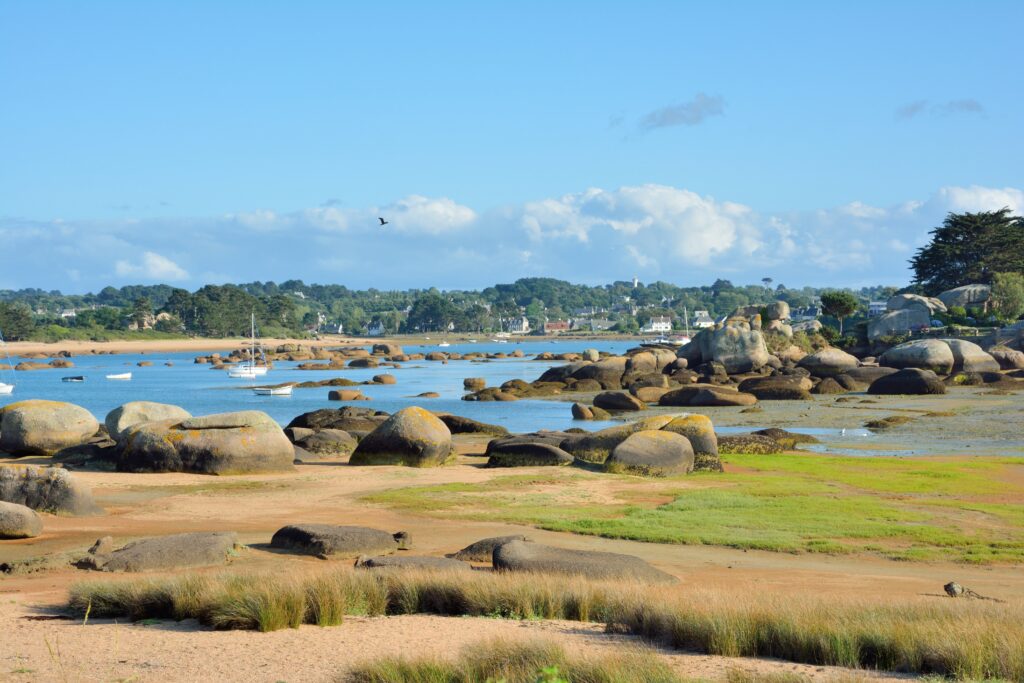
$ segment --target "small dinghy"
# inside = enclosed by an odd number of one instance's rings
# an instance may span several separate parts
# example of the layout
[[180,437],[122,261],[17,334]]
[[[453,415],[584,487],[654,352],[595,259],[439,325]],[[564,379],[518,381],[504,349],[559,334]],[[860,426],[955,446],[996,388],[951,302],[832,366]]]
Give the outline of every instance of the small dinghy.
[[66,376],[62,378],[62,382],[76,383],[85,381],[85,376]]
[[253,387],[253,391],[256,395],[265,396],[292,396],[293,385],[289,385],[270,387]]
[[111,380],[132,380],[132,373],[130,372],[123,373],[111,374],[106,375],[106,379]]

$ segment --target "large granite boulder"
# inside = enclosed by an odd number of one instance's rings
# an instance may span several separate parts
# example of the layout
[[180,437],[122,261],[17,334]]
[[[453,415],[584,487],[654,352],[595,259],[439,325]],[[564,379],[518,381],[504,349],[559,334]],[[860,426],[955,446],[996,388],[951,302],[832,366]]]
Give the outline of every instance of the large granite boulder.
[[859,363],[858,359],[852,355],[838,348],[827,348],[805,356],[798,361],[798,366],[807,369],[814,377],[832,377],[857,367]]
[[1013,370],[1024,369],[1024,352],[1016,350],[1004,345],[996,345],[988,348],[988,353],[999,365],[1002,370]]
[[883,337],[905,334],[920,329],[928,328],[931,323],[932,316],[926,308],[910,308],[886,312],[882,315],[869,319],[867,335],[870,341],[875,341]]
[[390,357],[404,355],[404,350],[400,345],[391,343],[377,343],[372,346],[372,353]]
[[879,365],[898,369],[909,368],[927,369],[936,373],[946,375],[952,371],[955,363],[955,358],[949,344],[939,339],[922,339],[907,342],[891,348],[882,354],[878,359]]
[[0,451],[18,455],[51,455],[65,448],[81,444],[89,440],[99,429],[99,422],[85,408],[69,403],[34,399],[12,403],[0,409]]
[[[570,375],[575,380],[595,380],[606,390],[621,389],[621,381],[626,369],[627,357],[609,357],[594,363],[584,363]],[[545,379],[548,373],[544,373],[539,381],[559,381],[551,379]]]
[[729,374],[744,373],[763,368],[769,361],[769,355],[762,332],[755,330],[746,330],[738,326],[728,325],[712,333],[710,342],[711,358],[704,358],[722,364]]
[[395,413],[372,432],[362,439],[349,460],[350,465],[402,465],[416,467],[430,467],[442,465],[452,457],[452,439],[450,430],[439,418],[423,408],[412,406]]
[[333,429],[323,429],[318,431],[309,430],[309,432],[294,440],[295,445],[314,455],[325,458],[349,456],[354,450],[358,441],[346,431]]
[[876,380],[880,378],[897,372],[897,368],[892,368],[876,366],[863,366],[846,371],[835,378],[843,387],[851,391],[861,391],[865,390]]
[[693,385],[670,391],[660,397],[659,406],[676,407],[714,407],[747,406],[752,405],[757,402],[757,398],[752,394],[740,392],[731,387],[712,385]]
[[956,306],[967,308],[981,305],[987,302],[991,296],[991,286],[983,284],[970,284],[948,290],[939,294],[937,298],[948,308]]
[[509,434],[508,430],[504,427],[474,420],[473,419],[446,413],[439,413],[435,415],[448,427],[451,434],[480,434],[496,436],[504,436]]
[[137,540],[109,553],[98,552],[91,555],[79,566],[110,572],[131,572],[154,571],[178,568],[224,564],[233,552],[238,541],[235,532],[193,532]]
[[630,423],[611,427],[574,438],[566,438],[561,443],[561,448],[583,461],[602,464],[608,458],[614,448],[632,434],[638,431],[651,430],[659,430],[669,424],[675,417],[671,415],[660,415],[646,418]]
[[494,549],[499,546],[512,541],[527,541],[526,537],[522,535],[509,535],[507,536],[485,538],[475,542],[457,552],[446,555],[446,557],[466,562],[484,562],[491,563]]
[[890,395],[913,395],[942,394],[946,393],[946,387],[940,378],[930,370],[915,368],[906,368],[894,373],[880,378],[871,384],[868,390],[869,394]]
[[672,421],[662,428],[665,431],[675,433],[686,437],[689,441],[694,454],[694,463],[693,470],[698,471],[722,471],[722,465],[718,456],[717,437],[711,419],[704,415],[687,413],[680,415],[674,416]]
[[27,506],[15,503],[0,501],[0,539],[34,538],[42,533],[43,527],[42,521],[37,513]]
[[643,476],[664,476],[689,473],[694,467],[694,453],[689,440],[685,436],[669,431],[663,430],[653,431],[649,430],[636,432],[628,437],[614,449],[605,462],[605,468],[608,472],[632,474]]
[[142,423],[169,420],[182,420],[192,417],[189,412],[175,405],[146,401],[135,401],[126,403],[111,411],[106,417],[104,422],[108,433],[115,441],[120,442],[125,434],[130,428]]
[[953,372],[998,372],[1001,368],[999,362],[992,356],[976,344],[961,339],[942,339],[950,348],[954,359]]
[[624,412],[645,410],[647,408],[646,403],[636,397],[621,391],[606,391],[595,396],[593,402],[594,406],[610,412]]
[[806,377],[791,375],[775,375],[773,376],[749,378],[740,383],[738,390],[754,395],[758,400],[813,400],[809,390],[812,384]]
[[501,571],[576,575],[594,579],[625,579],[661,583],[675,583],[676,578],[653,567],[639,557],[615,553],[567,549],[522,541],[513,541],[497,546],[493,552],[492,563],[495,569]]
[[910,310],[914,309],[924,311],[931,317],[938,313],[943,313],[947,312],[947,307],[940,299],[932,297],[926,297],[909,293],[895,295],[888,300],[886,305],[887,311]]
[[268,415],[260,411],[241,411],[185,419],[144,423],[131,428],[122,436],[122,452],[117,466],[121,471],[136,472],[189,472],[221,475],[284,471],[291,470],[294,457],[293,446],[279,425]]
[[398,550],[409,548],[408,537],[403,531],[393,534],[372,528],[353,526],[340,526],[324,524],[297,524],[283,527],[273,534],[270,545],[274,548],[325,558],[354,558],[363,555],[380,555],[393,553]]
[[78,516],[98,514],[103,511],[96,504],[89,488],[74,478],[68,471],[61,468],[48,468],[9,466],[0,466],[0,501],[22,505],[38,511]]

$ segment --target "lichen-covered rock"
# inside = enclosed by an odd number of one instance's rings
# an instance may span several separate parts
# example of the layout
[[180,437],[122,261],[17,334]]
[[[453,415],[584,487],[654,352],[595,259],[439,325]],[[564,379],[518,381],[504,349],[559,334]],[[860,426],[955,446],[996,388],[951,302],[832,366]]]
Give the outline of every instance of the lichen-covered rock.
[[678,407],[713,407],[746,406],[752,405],[757,402],[757,398],[752,394],[740,392],[731,387],[711,385],[692,385],[667,392],[659,400],[659,406]]
[[607,391],[599,394],[594,398],[594,406],[612,412],[624,412],[645,410],[647,407],[645,403],[637,398],[627,393],[620,391]]
[[357,440],[346,431],[333,429],[325,429],[317,431],[312,431],[308,434],[304,434],[301,438],[293,440],[295,444],[310,453],[322,457],[341,457],[349,455],[353,452],[357,444]]
[[784,451],[783,445],[771,437],[762,435],[747,434],[741,435],[720,436],[719,441],[719,454],[776,454]]
[[728,325],[712,333],[710,344],[711,358],[704,361],[711,360],[722,364],[729,374],[749,372],[764,367],[769,361],[769,355],[762,333],[757,330],[746,330],[736,326]]
[[694,454],[691,444],[685,436],[669,431],[662,430],[654,431],[649,430],[636,432],[628,437],[614,449],[605,462],[605,471],[656,477],[688,473],[694,469]]
[[19,504],[38,511],[79,516],[98,514],[103,511],[95,504],[90,489],[72,476],[68,471],[61,468],[48,468],[9,466],[0,466],[0,501]]
[[718,440],[711,419],[704,415],[696,414],[681,414],[673,417],[672,421],[663,427],[663,431],[679,434],[687,438],[694,453],[694,471],[722,471],[722,465],[718,455]]
[[799,361],[798,366],[806,369],[815,377],[831,377],[842,373],[859,366],[859,360],[850,354],[838,348],[827,348],[805,356]]
[[798,376],[775,375],[774,376],[750,378],[743,381],[738,387],[740,391],[752,394],[759,400],[813,400],[809,392],[811,381],[804,377]]
[[904,343],[891,348],[881,355],[878,361],[880,365],[897,369],[912,368],[929,370],[935,373],[944,375],[948,374],[953,370],[955,359],[949,344],[939,339],[922,339]]
[[578,438],[563,440],[561,448],[579,459],[587,462],[602,463],[607,459],[613,449],[634,432],[651,429],[660,430],[673,420],[675,416],[667,415],[660,415],[646,418],[627,424],[619,425],[583,435]]
[[490,468],[501,467],[556,466],[563,466],[571,464],[574,459],[572,455],[565,451],[553,441],[561,443],[562,437],[549,441],[545,439],[521,435],[491,441],[488,445],[486,452],[488,459],[486,466]]
[[269,415],[260,411],[241,411],[185,419],[144,423],[129,429],[122,439],[122,451],[118,466],[121,471],[136,472],[189,472],[218,475],[284,471],[291,470],[294,457],[294,447],[280,427]]
[[906,368],[894,373],[878,379],[872,383],[868,390],[869,394],[890,395],[915,395],[942,394],[946,393],[946,387],[940,378],[932,371],[916,368]]
[[188,411],[176,405],[145,401],[135,401],[126,403],[111,411],[105,418],[105,425],[108,433],[116,442],[120,442],[127,431],[131,428],[142,423],[167,420],[183,420],[193,416]]
[[952,372],[998,372],[1001,368],[997,360],[978,345],[965,340],[955,339],[942,339],[948,345],[953,355],[954,361]]
[[339,409],[322,409],[305,413],[296,417],[288,424],[288,428],[297,427],[316,430],[325,429],[338,429],[351,433],[370,433],[387,419],[388,414],[370,409],[353,406],[346,406]]
[[479,391],[486,388],[486,379],[478,377],[474,377],[472,378],[464,378],[463,383],[464,388],[468,391]]
[[44,400],[26,400],[9,404],[0,410],[0,451],[18,455],[51,455],[65,448],[86,442],[98,431],[99,423],[87,410],[74,404]]
[[408,536],[402,532],[393,534],[372,528],[353,526],[341,526],[322,524],[296,524],[286,526],[275,532],[270,542],[271,547],[325,558],[354,558],[363,555],[378,555],[389,554],[408,547]]
[[362,439],[349,460],[350,465],[402,465],[416,467],[429,467],[442,465],[449,460],[452,454],[451,432],[444,422],[423,408],[413,406],[400,410],[391,416],[372,432]]
[[639,557],[614,553],[568,549],[521,541],[512,541],[496,547],[491,558],[495,570],[504,571],[577,575],[593,579],[628,579],[660,583],[675,583],[676,578],[653,567]]
[[508,431],[505,427],[481,422],[468,418],[456,415],[445,413],[438,413],[437,417],[448,427],[451,434],[480,434],[496,436],[503,436],[508,435]]
[[43,529],[42,521],[37,513],[27,506],[15,503],[0,501],[0,539],[9,539],[32,538],[39,536]]

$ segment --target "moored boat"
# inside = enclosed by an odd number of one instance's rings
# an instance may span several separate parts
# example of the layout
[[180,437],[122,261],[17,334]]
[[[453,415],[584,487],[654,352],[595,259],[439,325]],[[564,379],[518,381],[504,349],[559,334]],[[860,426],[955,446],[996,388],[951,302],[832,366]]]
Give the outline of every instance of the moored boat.
[[106,375],[106,379],[111,380],[132,380],[132,372],[127,372],[123,373],[110,374]]
[[253,387],[253,391],[256,395],[265,396],[291,396],[294,385],[287,385],[272,387]]

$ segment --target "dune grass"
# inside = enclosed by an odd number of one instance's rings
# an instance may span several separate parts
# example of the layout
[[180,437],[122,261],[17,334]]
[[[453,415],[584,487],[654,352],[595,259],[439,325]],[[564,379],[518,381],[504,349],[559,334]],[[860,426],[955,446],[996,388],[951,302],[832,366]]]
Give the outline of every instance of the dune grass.
[[368,495],[366,501],[413,512],[450,518],[511,522],[551,530],[652,542],[712,545],[783,552],[868,553],[900,560],[954,560],[979,564],[1024,562],[1024,463],[1023,458],[876,458],[790,454],[786,455],[723,455],[727,473],[700,473],[656,480],[589,472],[577,469],[534,475],[513,475],[473,484],[460,483],[397,488]]
[[945,599],[873,602],[749,594],[727,591],[686,592],[630,582],[595,582],[576,577],[480,572],[365,571],[344,567],[301,576],[270,574],[196,574],[173,578],[109,580],[73,585],[68,605],[71,612],[91,617],[193,619],[215,628],[269,631],[304,624],[335,625],[349,615],[429,614],[524,619],[558,619],[604,623],[611,630],[635,635],[670,647],[719,655],[773,657],[802,663],[937,674],[964,679],[995,677],[1024,681],[1024,623],[1016,606],[977,601]]
[[621,648],[612,653],[580,655],[567,653],[563,647],[553,643],[537,640],[513,641],[498,639],[483,642],[463,649],[455,659],[401,657],[381,659],[360,665],[338,678],[339,683],[479,683],[487,681],[510,683],[633,683],[640,680],[649,683],[683,683],[687,680],[675,674],[670,667],[653,653],[639,648]]

